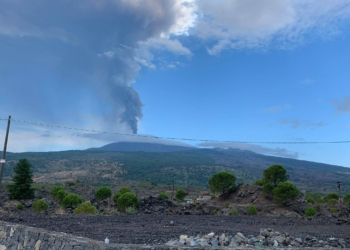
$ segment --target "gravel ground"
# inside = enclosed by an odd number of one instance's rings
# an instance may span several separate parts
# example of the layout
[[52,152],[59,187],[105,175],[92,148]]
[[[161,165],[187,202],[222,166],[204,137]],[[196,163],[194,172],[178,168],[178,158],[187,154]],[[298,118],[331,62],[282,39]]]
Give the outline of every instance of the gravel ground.
[[[250,216],[240,216],[234,217],[230,216],[176,215],[136,215],[114,216],[93,216],[59,215],[54,217],[43,214],[22,213],[10,216],[7,214],[0,214],[0,220],[20,224],[46,229],[52,231],[64,232],[97,240],[103,240],[106,236],[114,243],[141,244],[161,244],[173,239],[177,238],[182,234],[192,235],[195,236],[200,233],[205,234],[212,232],[219,234],[223,233],[234,234],[241,232],[246,235],[258,235],[260,228],[271,228],[282,233],[288,232],[292,237],[305,237],[306,235],[315,236],[324,240],[330,237],[344,238],[347,243],[347,247],[350,247],[350,223],[346,221],[341,223],[336,218],[322,217],[316,217],[310,220],[284,217]],[[172,226],[170,221],[174,221]]]

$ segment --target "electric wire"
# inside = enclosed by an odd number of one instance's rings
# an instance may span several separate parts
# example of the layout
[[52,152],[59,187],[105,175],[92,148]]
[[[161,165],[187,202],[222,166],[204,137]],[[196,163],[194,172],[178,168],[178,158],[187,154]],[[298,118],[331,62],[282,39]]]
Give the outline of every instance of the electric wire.
[[[42,126],[57,128],[71,130],[87,132],[106,134],[126,136],[134,137],[149,138],[157,139],[176,140],[189,141],[200,142],[223,143],[251,144],[339,144],[350,143],[350,141],[346,140],[342,141],[309,141],[311,142],[305,141],[233,141],[227,140],[229,141],[215,140],[205,139],[183,138],[158,136],[156,136],[137,134],[129,134],[113,132],[95,130],[91,129],[87,129],[70,127],[58,125],[48,124],[43,123],[24,120],[14,119],[12,117],[11,121]],[[5,119],[0,119],[1,120],[8,120],[7,118]]]

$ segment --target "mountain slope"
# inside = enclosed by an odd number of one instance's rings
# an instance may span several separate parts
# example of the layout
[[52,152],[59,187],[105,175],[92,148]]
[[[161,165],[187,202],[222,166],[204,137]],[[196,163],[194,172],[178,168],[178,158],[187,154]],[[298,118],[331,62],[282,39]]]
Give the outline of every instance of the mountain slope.
[[122,152],[100,151],[71,151],[36,153],[8,153],[5,168],[5,180],[9,180],[14,166],[19,159],[26,158],[32,163],[36,181],[41,182],[59,183],[69,179],[79,179],[92,185],[107,185],[123,181],[150,181],[154,183],[171,185],[173,180],[179,185],[207,186],[208,180],[214,173],[223,170],[229,171],[235,174],[238,182],[252,183],[262,177],[263,170],[273,164],[279,164],[284,165],[291,176],[290,180],[301,189],[328,193],[337,191],[336,182],[341,180],[345,192],[350,192],[350,169],[338,166],[278,157],[260,155],[252,152],[235,149],[224,150],[210,149],[193,150],[170,152]]
[[116,142],[118,143],[114,143],[108,144],[99,148],[91,148],[86,150],[93,151],[109,151],[130,152],[136,152],[140,151],[145,152],[173,152],[178,151],[191,150],[195,149],[194,147],[186,146],[169,145],[154,143],[131,142],[130,142]]

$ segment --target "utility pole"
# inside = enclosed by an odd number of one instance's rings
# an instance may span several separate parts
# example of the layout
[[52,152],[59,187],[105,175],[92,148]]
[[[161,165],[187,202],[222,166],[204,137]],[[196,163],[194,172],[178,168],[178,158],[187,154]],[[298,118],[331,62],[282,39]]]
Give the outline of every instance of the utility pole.
[[5,162],[6,152],[7,147],[8,137],[10,126],[11,116],[8,117],[8,122],[7,127],[5,139],[4,146],[2,154],[2,158],[0,160],[0,191],[2,188],[2,184],[1,186],[2,180],[3,170]]
[[339,195],[339,204],[340,214],[342,214],[342,206],[341,191],[341,186],[342,182],[337,182],[338,186],[337,184]]

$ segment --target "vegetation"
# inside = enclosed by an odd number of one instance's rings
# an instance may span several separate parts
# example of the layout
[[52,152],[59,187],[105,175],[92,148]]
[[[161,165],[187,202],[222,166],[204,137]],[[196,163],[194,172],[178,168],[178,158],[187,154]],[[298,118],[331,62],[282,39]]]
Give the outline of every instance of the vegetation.
[[76,194],[68,194],[63,200],[61,205],[65,208],[70,207],[74,207],[84,202],[84,199],[78,195]]
[[215,194],[212,194],[211,196],[211,200],[216,199],[217,198]]
[[164,192],[163,192],[159,194],[158,197],[159,198],[165,199],[168,200],[169,199],[168,195]]
[[59,190],[57,193],[56,198],[56,200],[60,205],[64,199],[68,194],[65,190]]
[[343,204],[346,206],[350,206],[350,194],[348,194],[344,196],[343,199]]
[[234,209],[231,210],[230,215],[233,216],[238,216],[238,210],[234,208]]
[[106,199],[111,197],[112,196],[112,192],[110,188],[111,187],[105,186],[101,186],[103,187],[98,188],[95,193],[95,198],[97,201]]
[[306,199],[307,203],[314,204],[315,204],[314,200],[312,198],[308,198]]
[[261,186],[265,186],[263,185],[265,184],[263,180],[259,179],[260,180],[256,180],[253,185]]
[[300,193],[296,186],[289,182],[280,182],[277,187],[273,190],[274,198],[274,199],[276,203],[281,205],[285,205],[290,202],[294,200],[298,197]]
[[327,201],[327,205],[331,207],[335,207],[338,201],[337,199],[330,199]]
[[9,192],[9,198],[12,199],[30,199],[34,197],[34,189],[32,188],[33,178],[33,173],[31,169],[31,165],[29,161],[26,159],[20,159],[14,169],[14,175],[12,178],[13,184],[8,184],[7,188]]
[[316,209],[314,208],[307,208],[304,213],[306,217],[312,217],[316,215],[317,213]]
[[209,184],[210,190],[213,192],[219,192],[223,193],[229,189],[230,188],[234,188],[236,179],[235,175],[232,174],[228,172],[223,171],[217,173],[210,178],[208,182]]
[[249,206],[247,212],[248,215],[257,215],[258,212],[255,206]]
[[183,189],[179,189],[178,191],[177,189],[176,195],[176,199],[180,200],[178,201],[183,201],[186,195],[186,193]]
[[217,214],[218,211],[215,209],[213,210],[212,211],[213,216],[214,215]]
[[333,192],[334,193],[329,193],[325,198],[325,199],[327,202],[332,199],[338,200],[339,198],[338,194]]
[[125,192],[127,193],[122,194],[119,198],[117,202],[118,209],[123,212],[127,209],[125,208],[132,207],[137,208],[139,204],[139,202],[137,196],[133,193],[129,192]]
[[127,207],[125,211],[126,211],[126,213],[130,215],[134,215],[136,213],[136,209],[133,207]]
[[76,208],[74,210],[74,214],[96,214],[97,212],[96,208],[92,205],[91,205],[90,201],[87,201],[83,203]]
[[51,195],[52,199],[53,199],[58,202],[59,198],[58,200],[58,192],[61,191],[65,191],[63,187],[61,186],[54,186],[51,190]]
[[33,212],[43,213],[44,212],[48,209],[48,206],[46,202],[42,199],[40,199],[36,200],[32,205],[32,208]]
[[324,204],[325,202],[324,198],[321,197],[317,199],[316,202],[318,204]]
[[121,196],[122,195],[126,193],[131,192],[131,191],[128,187],[124,186],[125,187],[120,188],[118,192],[113,196],[113,200],[116,205],[118,202],[118,200]]
[[225,207],[228,208],[230,204],[230,202],[228,201],[225,202]]
[[289,175],[288,175],[286,170],[283,166],[279,165],[273,165],[263,171],[265,172],[263,173],[264,177],[263,179],[264,183],[271,183],[275,186],[273,187],[277,187],[280,182],[284,182],[288,180],[289,179]]
[[330,212],[335,213],[337,212],[337,209],[335,207],[331,207],[333,208],[330,208]]
[[23,205],[20,201],[17,205],[17,209],[22,210],[23,209]]
[[273,193],[274,187],[272,183],[266,183],[265,185],[264,183],[263,190],[264,194],[268,196],[273,195]]

